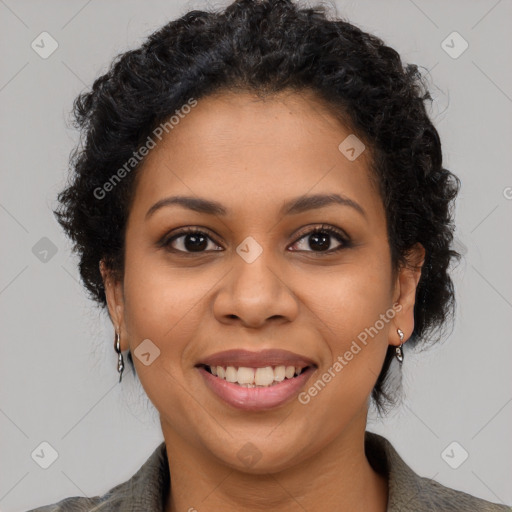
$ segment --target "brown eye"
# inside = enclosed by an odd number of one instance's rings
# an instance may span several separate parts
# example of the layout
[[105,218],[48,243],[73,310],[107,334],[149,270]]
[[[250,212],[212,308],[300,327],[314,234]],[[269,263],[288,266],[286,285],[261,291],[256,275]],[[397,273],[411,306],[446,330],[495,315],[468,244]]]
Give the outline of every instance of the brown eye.
[[213,247],[219,247],[210,237],[207,233],[198,229],[191,228],[187,228],[175,234],[170,238],[163,241],[161,245],[172,251],[187,253],[197,253],[208,252],[208,250],[220,250]]
[[[321,254],[323,253],[330,254],[350,246],[349,238],[334,228],[321,226],[303,233],[294,245],[299,247],[292,250]],[[200,253],[223,250],[205,231],[197,228],[185,228],[174,234],[170,237],[165,238],[158,244],[172,252],[187,254]],[[338,246],[332,246],[338,241]]]
[[[294,245],[300,244],[303,246],[293,250],[312,252],[321,252],[330,253],[335,252],[349,245],[348,239],[334,228],[326,227],[320,227],[309,231],[301,236]],[[338,247],[332,247],[333,238],[339,243]]]

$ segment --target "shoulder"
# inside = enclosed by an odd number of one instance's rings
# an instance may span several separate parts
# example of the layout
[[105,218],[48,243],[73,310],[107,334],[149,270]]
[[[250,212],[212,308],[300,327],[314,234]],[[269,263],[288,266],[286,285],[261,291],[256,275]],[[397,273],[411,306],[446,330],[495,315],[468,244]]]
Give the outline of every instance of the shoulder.
[[460,511],[489,512],[511,512],[512,508],[506,505],[490,502],[463,492],[445,486],[435,481],[426,478],[418,477],[420,483],[418,487],[417,504],[425,509],[452,512]]
[[26,512],[120,512],[126,510],[143,510],[147,512],[161,512],[163,500],[169,489],[169,469],[165,443],[162,442],[133,476],[128,480],[117,485],[101,496],[91,497],[68,497],[56,503],[42,506]]
[[386,474],[389,486],[388,512],[430,512],[434,511],[445,512],[512,512],[512,507],[487,501],[457,490],[445,486],[431,479],[419,476],[403,460],[388,440],[381,436],[367,431],[365,437],[365,448],[368,459],[376,471]]
[[97,507],[100,503],[100,497],[95,498],[77,497],[71,497],[62,500],[57,503],[47,505],[32,509],[26,512],[82,512],[89,511]]
[[42,506],[26,512],[110,512],[126,510],[127,504],[132,503],[133,493],[130,492],[131,487],[130,480],[129,480],[113,488],[103,495],[89,498],[87,497],[68,497],[56,503]]

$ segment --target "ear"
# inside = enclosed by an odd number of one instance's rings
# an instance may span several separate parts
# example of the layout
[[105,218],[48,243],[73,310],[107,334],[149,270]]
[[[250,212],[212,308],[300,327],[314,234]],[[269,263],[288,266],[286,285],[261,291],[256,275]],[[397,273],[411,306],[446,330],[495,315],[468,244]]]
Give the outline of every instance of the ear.
[[401,329],[404,334],[404,342],[410,338],[414,329],[414,309],[417,285],[420,279],[425,257],[425,249],[421,243],[416,243],[407,255],[407,265],[400,269],[395,285],[394,304],[399,303],[401,307],[393,319],[394,328],[390,334],[389,344],[397,346],[400,345],[400,338],[396,329]]
[[103,280],[107,302],[108,309],[110,318],[116,331],[120,334],[120,346],[122,352],[129,348],[125,323],[124,306],[124,298],[123,283],[115,277],[113,272],[108,268],[103,260],[101,260],[99,266]]

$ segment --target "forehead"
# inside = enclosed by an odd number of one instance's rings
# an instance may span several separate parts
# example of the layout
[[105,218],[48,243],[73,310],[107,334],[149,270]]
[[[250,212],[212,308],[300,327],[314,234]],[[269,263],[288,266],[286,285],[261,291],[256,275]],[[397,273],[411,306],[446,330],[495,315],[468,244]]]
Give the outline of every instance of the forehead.
[[195,195],[229,203],[231,209],[245,210],[253,204],[270,208],[279,207],[287,198],[316,193],[340,193],[366,203],[365,209],[381,214],[378,195],[370,176],[369,166],[370,156],[367,148],[352,162],[339,148],[341,143],[354,135],[349,127],[338,119],[312,92],[287,92],[262,99],[249,92],[219,93],[198,100],[197,105],[174,119],[175,123],[150,152],[139,172],[133,208],[150,208],[153,203],[166,196],[178,194]]

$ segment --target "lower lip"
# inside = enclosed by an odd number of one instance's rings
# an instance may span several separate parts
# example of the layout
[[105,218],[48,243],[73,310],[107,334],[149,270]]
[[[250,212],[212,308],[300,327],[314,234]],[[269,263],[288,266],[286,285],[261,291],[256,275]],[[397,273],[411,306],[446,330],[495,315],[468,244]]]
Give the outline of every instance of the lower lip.
[[204,367],[197,367],[200,373],[205,381],[206,385],[219,397],[231,406],[248,411],[255,411],[266,410],[274,408],[284,404],[296,396],[314,371],[314,367],[310,366],[298,376],[291,379],[286,379],[279,383],[268,387],[259,387],[249,388],[243,387],[237,384],[231,383],[217,377],[208,372]]

